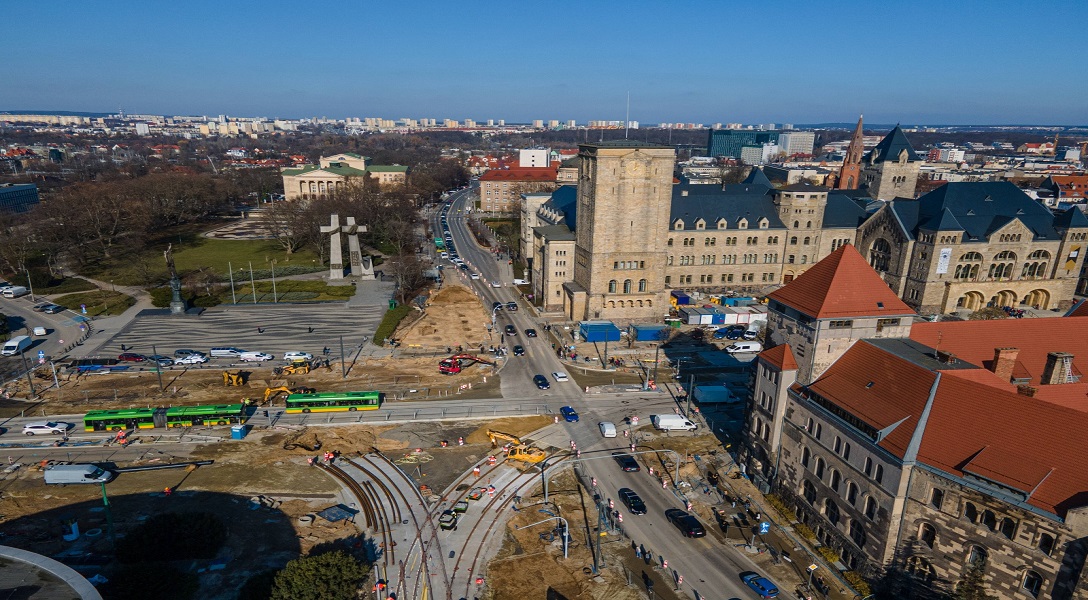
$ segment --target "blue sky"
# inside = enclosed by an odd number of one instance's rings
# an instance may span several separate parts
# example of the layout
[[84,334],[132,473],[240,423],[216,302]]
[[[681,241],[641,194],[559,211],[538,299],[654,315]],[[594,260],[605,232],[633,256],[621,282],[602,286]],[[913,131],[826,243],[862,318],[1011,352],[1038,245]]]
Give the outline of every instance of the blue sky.
[[1088,124],[1088,77],[1083,62],[1083,25],[1088,19],[1088,1],[1016,3],[999,1],[835,2],[636,2],[431,2],[427,1],[314,3],[294,1],[79,2],[61,3],[0,0],[5,57],[0,62],[0,110],[22,109],[144,113],[286,117],[491,118],[523,123],[532,119],[623,119],[627,92],[631,93],[631,118],[645,123],[684,122],[804,123],[854,120],[862,111],[868,123],[971,123]]

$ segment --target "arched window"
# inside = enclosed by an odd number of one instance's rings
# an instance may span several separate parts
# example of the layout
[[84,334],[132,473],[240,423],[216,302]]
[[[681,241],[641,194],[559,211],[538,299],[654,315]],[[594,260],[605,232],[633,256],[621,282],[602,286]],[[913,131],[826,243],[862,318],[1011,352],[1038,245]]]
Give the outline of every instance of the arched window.
[[967,502],[964,507],[963,517],[973,523],[978,522],[978,511],[975,505],[971,502]]
[[806,447],[802,449],[801,458],[801,462],[804,468],[808,468],[811,454],[808,448]]
[[1055,543],[1054,537],[1046,533],[1042,533],[1039,538],[1038,549],[1043,553],[1049,556],[1053,551]]
[[997,527],[997,520],[995,514],[989,510],[985,510],[982,515],[981,523],[986,527],[992,531],[996,531]]
[[876,512],[876,503],[872,496],[866,496],[864,502],[864,512],[865,516],[871,520],[875,520]]
[[1023,590],[1033,597],[1038,597],[1041,591],[1043,584],[1043,579],[1036,571],[1028,571],[1025,575],[1022,586]]
[[830,473],[829,484],[832,490],[838,492],[841,481],[841,476],[838,470],[832,469]]
[[799,221],[796,221],[796,219],[793,223],[793,228],[799,228]]
[[638,285],[638,291],[641,292],[645,292],[647,288],[647,280],[645,279],[640,279]]
[[816,500],[816,492],[815,488],[811,482],[807,480],[805,480],[802,485],[803,496],[810,504],[814,504]]
[[921,523],[918,532],[918,540],[930,548],[934,548],[936,539],[936,530],[930,523]]
[[806,225],[806,228],[812,228],[812,221],[808,221]]
[[790,240],[790,244],[792,245],[796,245],[797,243],[798,238],[795,236],[791,236]]
[[865,545],[867,538],[864,527],[859,520],[851,520],[849,529],[851,538],[859,549],[863,549]]
[[816,457],[814,463],[813,474],[818,478],[822,480],[824,473],[824,462],[821,457]]
[[1010,518],[1006,517],[1001,520],[1000,530],[1002,534],[1009,539],[1014,539],[1016,531],[1016,523]]
[[833,524],[838,524],[840,517],[840,512],[835,502],[829,498],[825,499],[823,512],[828,521]]
[[882,272],[888,271],[892,252],[891,246],[889,242],[882,237],[874,241],[869,253],[869,259],[870,265],[876,270]]
[[804,236],[803,244],[807,245],[811,243],[810,242],[811,238],[807,236],[805,238]]
[[924,557],[918,556],[912,556],[907,559],[905,566],[908,573],[921,580],[928,583],[935,579],[935,571],[930,563]]
[[616,293],[617,289],[617,281],[615,280],[610,280],[608,285],[608,289],[609,293]]
[[632,289],[632,281],[629,279],[624,281],[623,286],[623,294],[627,294],[631,293]]
[[877,465],[874,479],[879,485],[882,481],[883,475],[883,469],[882,465]]
[[985,565],[988,559],[988,552],[981,546],[974,545],[970,547],[968,555],[968,562],[969,564],[981,567]]
[[854,505],[856,501],[858,493],[858,486],[852,481],[847,483],[847,488],[846,499],[850,505]]

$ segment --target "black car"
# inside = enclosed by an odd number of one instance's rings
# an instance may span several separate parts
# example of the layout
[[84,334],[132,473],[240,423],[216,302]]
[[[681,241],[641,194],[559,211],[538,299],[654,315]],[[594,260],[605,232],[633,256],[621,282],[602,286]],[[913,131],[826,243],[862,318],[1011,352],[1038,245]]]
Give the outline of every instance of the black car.
[[501,302],[493,302],[492,307],[492,311],[495,311],[502,310],[502,306],[503,306]]
[[726,330],[725,338],[733,340],[741,339],[743,335],[747,330],[747,326],[743,325],[730,325]]
[[640,467],[635,459],[631,455],[615,452],[611,454],[624,472],[636,472],[640,471]]
[[646,514],[646,507],[642,499],[632,490],[628,488],[620,488],[618,491],[618,495],[621,500],[627,507],[631,514],[640,515]]
[[550,384],[546,378],[542,375],[539,374],[534,376],[533,380],[539,389],[544,390],[550,389]]
[[511,302],[507,302],[505,306],[506,310],[511,311],[516,311],[518,310],[518,306],[516,302],[510,301]]
[[512,325],[506,325],[504,329],[506,335],[511,336],[513,336],[517,334],[516,328]]
[[683,510],[674,508],[665,511],[665,516],[687,537],[706,537],[706,531],[696,518]]
[[525,353],[525,349],[520,345],[515,345],[513,348],[513,354],[516,356],[524,356]]
[[535,329],[530,328],[525,330],[525,332],[526,336],[532,338],[537,337],[537,333]]

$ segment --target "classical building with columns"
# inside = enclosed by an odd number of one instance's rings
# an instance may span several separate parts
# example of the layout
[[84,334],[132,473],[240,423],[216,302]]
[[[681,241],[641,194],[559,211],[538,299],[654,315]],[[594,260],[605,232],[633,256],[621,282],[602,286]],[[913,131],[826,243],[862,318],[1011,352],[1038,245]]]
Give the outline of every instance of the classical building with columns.
[[353,153],[343,153],[332,156],[321,157],[318,165],[305,165],[301,167],[284,169],[281,174],[283,178],[286,201],[313,199],[330,195],[352,178],[370,177],[383,187],[398,187],[406,184],[408,167],[397,165],[370,165],[366,157]]
[[898,571],[896,597],[928,598],[951,590],[970,567],[978,568],[988,592],[1000,598],[1046,598],[1068,600],[1088,598],[1088,578],[1083,573],[1088,550],[1088,470],[1088,449],[1081,438],[1088,427],[1088,384],[1081,380],[1079,365],[1088,354],[1088,319],[1078,310],[1063,318],[920,322],[849,245],[770,297],[767,349],[758,356],[740,460],[754,484],[777,495],[789,511],[784,517],[807,525],[820,544],[836,552],[845,568],[872,578],[890,570]]

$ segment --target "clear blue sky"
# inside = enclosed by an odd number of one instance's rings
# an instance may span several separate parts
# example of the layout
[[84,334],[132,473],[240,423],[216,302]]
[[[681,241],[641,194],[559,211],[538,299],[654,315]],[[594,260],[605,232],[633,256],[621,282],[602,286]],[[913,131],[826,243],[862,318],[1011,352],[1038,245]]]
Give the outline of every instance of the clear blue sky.
[[336,3],[231,0],[50,2],[1,0],[5,56],[0,62],[0,110],[28,109],[144,113],[285,117],[492,118],[521,123],[533,119],[623,119],[627,91],[631,93],[631,119],[643,122],[852,122],[860,111],[870,123],[991,123],[1088,124],[1088,87],[1083,28],[1088,19],[1088,0],[1035,3],[993,1],[837,2],[642,1],[522,2],[349,1]]

